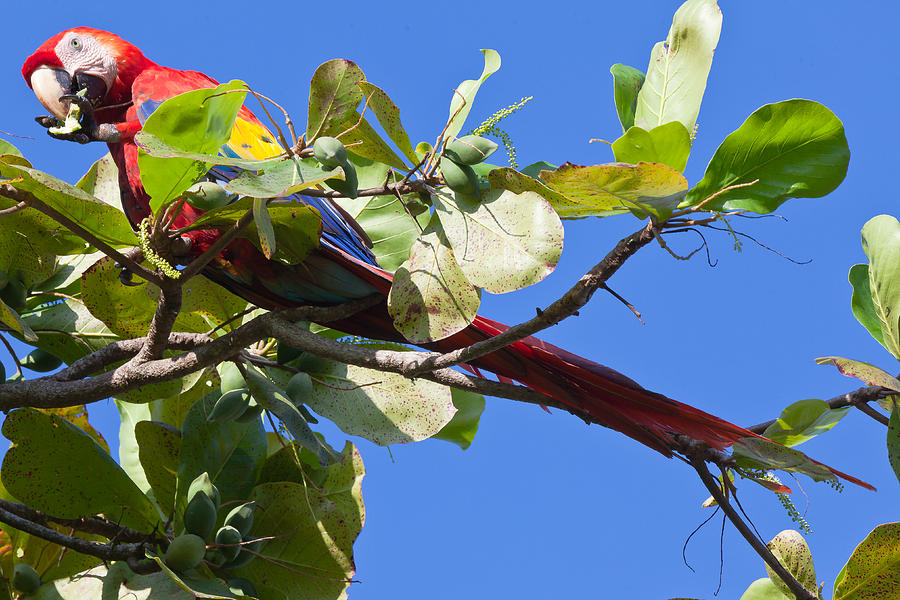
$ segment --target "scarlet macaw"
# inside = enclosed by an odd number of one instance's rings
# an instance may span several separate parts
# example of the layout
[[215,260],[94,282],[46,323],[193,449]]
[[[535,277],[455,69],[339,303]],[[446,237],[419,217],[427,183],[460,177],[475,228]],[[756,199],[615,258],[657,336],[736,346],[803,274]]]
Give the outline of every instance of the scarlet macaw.
[[[88,135],[79,141],[106,141],[118,168],[123,208],[134,227],[150,212],[149,198],[142,186],[134,137],[148,116],[165,100],[185,91],[214,87],[218,83],[202,73],[162,67],[147,59],[138,48],[111,33],[81,26],[57,34],[40,46],[25,62],[21,73],[40,101],[56,117],[65,118],[69,103],[60,98],[83,89],[94,106],[96,123],[85,123]],[[721,449],[755,433],[646,389],[620,373],[531,337],[471,362],[473,366],[519,382],[580,411],[670,457],[676,445],[672,434],[683,434]],[[386,297],[392,282],[391,274],[379,268],[355,221],[328,199],[295,196],[296,200],[315,207],[322,214],[323,228],[320,246],[298,267],[271,261],[244,239],[231,243],[203,274],[236,294],[263,308],[276,309],[303,304],[332,304],[379,293]],[[239,113],[231,139],[222,149],[223,155],[265,158],[283,152],[273,136],[245,106]],[[327,324],[340,330],[375,339],[406,341],[394,328],[384,303],[344,321]],[[446,352],[504,332],[508,327],[479,316],[467,329],[425,347]],[[193,253],[201,254],[220,235],[216,232],[205,230],[187,233]],[[175,226],[182,227],[195,220],[201,212],[186,204]]]

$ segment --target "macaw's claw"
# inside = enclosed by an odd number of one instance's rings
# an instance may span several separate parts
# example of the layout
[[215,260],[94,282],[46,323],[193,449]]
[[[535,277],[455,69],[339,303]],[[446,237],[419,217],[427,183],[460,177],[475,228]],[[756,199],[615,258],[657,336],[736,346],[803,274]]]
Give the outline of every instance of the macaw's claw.
[[34,120],[43,127],[48,128],[58,126],[62,123],[55,116],[49,115],[39,115],[41,116],[36,116]]
[[52,117],[37,117],[37,122],[48,128],[48,134],[53,138],[76,142],[84,144],[94,141],[113,143],[119,141],[119,132],[113,124],[102,124],[98,125],[94,117],[93,105],[88,99],[78,94],[67,94],[60,97],[60,102],[69,102],[69,110],[64,123],[59,126],[59,120]]
[[120,281],[123,285],[134,287],[142,285],[143,282],[137,282],[133,280],[133,273],[126,268],[115,265],[121,269],[118,276]]

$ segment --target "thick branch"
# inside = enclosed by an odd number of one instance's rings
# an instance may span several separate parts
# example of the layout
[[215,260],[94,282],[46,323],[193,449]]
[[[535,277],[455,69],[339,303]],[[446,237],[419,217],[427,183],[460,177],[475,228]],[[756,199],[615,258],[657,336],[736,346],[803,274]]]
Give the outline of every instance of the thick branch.
[[703,456],[690,456],[690,463],[697,472],[705,486],[728,518],[749,544],[766,563],[781,579],[799,600],[816,600],[816,596],[795,579],[753,532],[731,505],[728,499],[707,467]]
[[569,290],[559,299],[543,310],[535,317],[487,340],[440,355],[431,355],[405,374],[409,376],[418,376],[428,371],[449,367],[481,357],[558,323],[575,314],[586,304],[597,290],[605,286],[606,282],[625,262],[641,248],[653,240],[653,224],[649,223],[644,228],[620,240],[616,247],[605,256],[603,260],[591,269]]
[[77,235],[108,256],[112,258],[119,264],[125,266],[135,274],[158,286],[163,284],[161,277],[156,273],[147,269],[124,254],[111,247],[75,222],[42,201],[32,194],[4,183],[0,188],[0,195],[16,202],[24,202],[31,207],[50,217]]
[[132,361],[136,364],[159,358],[166,348],[169,336],[182,306],[182,287],[174,280],[167,280],[165,285],[160,288],[160,294],[154,316],[150,324],[145,344]]

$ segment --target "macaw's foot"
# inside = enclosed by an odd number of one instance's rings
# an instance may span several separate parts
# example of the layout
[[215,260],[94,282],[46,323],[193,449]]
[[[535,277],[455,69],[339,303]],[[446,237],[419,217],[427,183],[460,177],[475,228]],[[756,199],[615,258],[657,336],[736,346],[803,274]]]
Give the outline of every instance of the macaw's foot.
[[125,267],[116,262],[115,267],[120,269],[118,278],[123,285],[128,286],[134,287],[142,285],[144,281],[133,281],[133,273]]

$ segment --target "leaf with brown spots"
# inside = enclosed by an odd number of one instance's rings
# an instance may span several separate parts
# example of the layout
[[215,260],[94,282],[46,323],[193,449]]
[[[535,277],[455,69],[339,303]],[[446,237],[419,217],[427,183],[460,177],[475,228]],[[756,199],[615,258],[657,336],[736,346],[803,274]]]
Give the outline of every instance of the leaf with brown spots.
[[[805,540],[799,532],[792,530],[785,530],[777,534],[766,546],[791,575],[811,593],[815,594],[818,586],[810,550]],[[789,588],[767,564],[766,570],[771,580],[782,592],[790,597],[792,593]]]
[[884,600],[896,597],[896,593],[900,586],[900,523],[889,523],[877,526],[857,547],[835,580],[833,600]]

